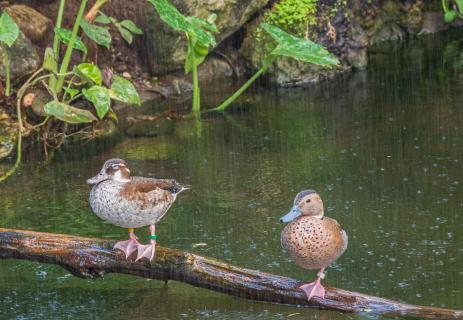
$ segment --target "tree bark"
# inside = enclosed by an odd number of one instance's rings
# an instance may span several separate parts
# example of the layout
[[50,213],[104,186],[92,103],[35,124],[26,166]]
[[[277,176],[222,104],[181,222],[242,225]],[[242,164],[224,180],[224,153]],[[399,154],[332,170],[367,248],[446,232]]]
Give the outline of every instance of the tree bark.
[[292,305],[310,306],[330,310],[352,313],[434,319],[463,319],[463,310],[456,310],[417,306],[331,287],[326,287],[326,296],[324,300],[317,297],[308,302],[304,294],[298,287],[304,283],[297,280],[250,269],[242,268],[214,259],[183,251],[157,246],[156,256],[152,263],[145,259],[140,262],[134,262],[132,257],[127,261],[123,253],[112,249],[114,242],[100,239],[0,228],[0,258],[6,259],[10,258],[21,259],[57,264],[68,270],[74,275],[84,278],[100,277],[107,273],[122,273],[160,280],[174,280],[247,299]]

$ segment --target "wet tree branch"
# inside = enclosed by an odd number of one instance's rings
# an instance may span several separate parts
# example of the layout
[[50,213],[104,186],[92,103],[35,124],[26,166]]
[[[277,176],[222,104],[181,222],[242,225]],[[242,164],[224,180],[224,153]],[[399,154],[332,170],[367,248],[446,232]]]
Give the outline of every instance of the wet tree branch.
[[0,228],[0,258],[7,259],[11,258],[29,260],[60,265],[78,277],[87,278],[99,277],[109,273],[122,273],[160,280],[174,280],[247,299],[292,305],[300,305],[351,313],[362,313],[372,315],[380,315],[410,317],[432,319],[463,319],[463,311],[431,307],[417,306],[331,287],[327,287],[325,300],[314,298],[310,303],[306,301],[304,294],[298,287],[303,283],[297,280],[250,269],[242,268],[211,258],[204,257],[196,254],[158,246],[155,260],[150,264],[146,259],[141,262],[126,261],[124,255],[120,252],[112,250],[114,242],[100,239]]

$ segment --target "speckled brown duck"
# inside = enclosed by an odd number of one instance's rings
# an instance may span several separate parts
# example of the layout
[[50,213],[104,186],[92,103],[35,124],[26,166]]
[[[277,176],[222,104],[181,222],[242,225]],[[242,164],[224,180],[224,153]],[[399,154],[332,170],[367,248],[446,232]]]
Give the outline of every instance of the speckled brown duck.
[[[182,185],[171,179],[156,179],[130,176],[130,171],[125,161],[121,159],[111,159],[106,161],[101,170],[97,175],[87,180],[87,183],[93,185],[90,195],[89,200],[92,209],[98,217],[120,227],[129,228],[130,240],[117,242],[113,249],[121,249],[128,258],[133,252],[137,251],[136,261],[144,257],[152,260],[154,256],[156,243],[155,225],[166,213],[175,200],[178,194],[187,189]],[[142,245],[138,241],[133,229],[150,225],[150,244]]]
[[291,211],[280,219],[281,222],[290,222],[283,230],[281,236],[281,242],[283,247],[298,266],[307,269],[320,269],[317,275],[317,279],[313,282],[304,285],[300,287],[307,295],[308,300],[315,296],[321,297],[323,300],[325,295],[325,290],[320,282],[325,276],[324,269],[340,257],[346,249],[348,244],[348,236],[336,220],[324,216],[324,209],[322,199],[316,191],[312,190],[303,190],[296,197]]

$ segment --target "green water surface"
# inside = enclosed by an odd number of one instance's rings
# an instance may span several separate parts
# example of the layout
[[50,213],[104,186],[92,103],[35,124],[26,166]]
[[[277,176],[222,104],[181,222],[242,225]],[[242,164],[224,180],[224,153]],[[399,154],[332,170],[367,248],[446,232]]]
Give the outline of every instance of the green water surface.
[[[349,233],[349,246],[345,254],[329,268],[325,282],[330,285],[412,303],[463,309],[463,189],[463,95],[458,35],[448,34],[380,48],[372,53],[368,70],[313,88],[285,90],[264,89],[248,94],[243,109],[225,115],[206,118],[199,122],[189,121],[177,123],[173,135],[148,138],[118,138],[102,143],[90,143],[63,150],[49,163],[28,160],[15,175],[0,186],[0,227],[119,239],[127,237],[126,230],[105,223],[91,212],[87,200],[89,189],[84,180],[97,173],[105,159],[119,157],[126,159],[133,174],[152,177],[171,177],[193,186],[191,191],[182,194],[157,229],[160,244],[218,258],[239,265],[305,280],[313,280],[317,271],[304,271],[292,263],[280,245],[281,224],[277,221],[290,207],[295,193],[306,188],[317,189],[324,200],[327,215],[338,220]],[[80,280],[57,266],[15,260],[0,260],[0,319],[354,319],[368,317],[248,301],[175,282],[164,283],[130,276],[112,274],[96,280]],[[140,229],[136,232],[147,242],[147,229]],[[213,101],[220,89],[208,95]]]

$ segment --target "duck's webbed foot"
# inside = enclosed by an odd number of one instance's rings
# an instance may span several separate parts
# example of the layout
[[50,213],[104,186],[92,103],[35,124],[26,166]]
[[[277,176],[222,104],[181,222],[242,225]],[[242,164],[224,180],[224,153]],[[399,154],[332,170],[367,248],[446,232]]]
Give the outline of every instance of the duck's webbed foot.
[[130,237],[130,239],[125,241],[120,241],[116,243],[113,249],[118,249],[124,252],[126,256],[126,260],[133,252],[135,252],[140,244],[139,243],[135,234],[134,233],[133,229],[129,229]]
[[157,235],[156,237],[155,232],[155,226],[153,225],[151,226],[150,227],[150,244],[146,245],[138,245],[138,250],[137,257],[135,261],[137,261],[143,258],[144,257],[152,261],[154,257],[155,253]]
[[325,297],[325,288],[321,285],[321,281],[325,276],[326,275],[322,272],[325,271],[322,269],[318,274],[318,278],[314,281],[310,283],[302,285],[299,288],[304,291],[307,297],[308,301],[310,301],[312,297],[317,296],[315,297],[319,297],[322,299],[326,298]]

